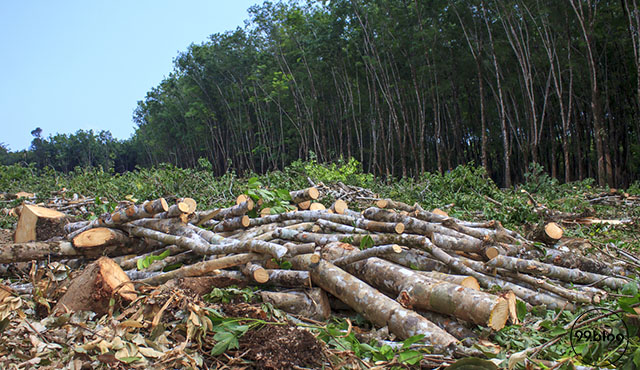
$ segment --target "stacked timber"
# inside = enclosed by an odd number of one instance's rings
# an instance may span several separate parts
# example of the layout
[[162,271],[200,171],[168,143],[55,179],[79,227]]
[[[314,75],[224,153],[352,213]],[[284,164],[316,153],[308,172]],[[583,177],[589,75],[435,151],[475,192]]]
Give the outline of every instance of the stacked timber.
[[[499,330],[509,321],[517,323],[516,303],[519,299],[529,306],[545,306],[551,309],[574,310],[578,305],[598,303],[630,281],[625,268],[556,249],[555,245],[562,236],[562,229],[556,224],[542,225],[536,234],[547,246],[536,245],[495,221],[473,222],[457,219],[440,210],[426,211],[419,204],[409,205],[389,199],[380,199],[371,193],[338,184],[335,191],[325,185],[290,192],[291,202],[298,210],[275,214],[265,210],[261,202],[242,194],[232,207],[198,211],[194,199],[183,197],[170,206],[163,198],[136,204],[129,202],[95,220],[66,223],[63,240],[26,242],[0,245],[0,263],[13,263],[21,261],[104,257],[91,264],[72,283],[54,310],[58,312],[83,309],[96,310],[114,296],[124,304],[136,299],[135,285],[158,286],[188,279],[228,279],[260,287],[262,299],[288,312],[323,321],[330,315],[330,302],[336,298],[378,327],[386,327],[397,337],[402,339],[421,334],[425,342],[439,352],[446,352],[474,342],[475,336],[466,328],[473,325]],[[362,212],[353,211],[347,199],[370,202]],[[41,215],[27,208],[30,213],[22,213],[36,227]],[[139,261],[156,255],[155,261],[139,271]],[[329,208],[319,201],[333,190]],[[176,264],[181,267],[165,272],[165,267]]]

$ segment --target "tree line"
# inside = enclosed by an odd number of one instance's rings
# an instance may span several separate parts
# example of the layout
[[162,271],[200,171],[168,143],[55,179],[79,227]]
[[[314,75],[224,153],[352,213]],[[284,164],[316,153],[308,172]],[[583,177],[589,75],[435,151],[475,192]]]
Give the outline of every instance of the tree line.
[[[530,162],[544,166],[554,178],[569,181],[593,177],[601,185],[624,186],[640,178],[640,15],[639,0],[432,0],[340,0],[310,1],[268,2],[249,8],[250,18],[245,27],[211,36],[206,42],[191,45],[174,60],[174,71],[139,102],[133,118],[138,127],[132,139],[120,143],[112,161],[128,152],[119,165],[123,168],[167,162],[186,167],[196,166],[199,158],[207,158],[219,175],[230,169],[260,172],[282,168],[292,161],[312,154],[320,161],[331,161],[341,157],[353,157],[362,163],[365,171],[385,176],[415,176],[425,171],[443,172],[470,161],[484,167],[499,184],[507,186],[522,180]],[[33,144],[32,152],[47,143],[54,145],[65,141],[52,138]]]

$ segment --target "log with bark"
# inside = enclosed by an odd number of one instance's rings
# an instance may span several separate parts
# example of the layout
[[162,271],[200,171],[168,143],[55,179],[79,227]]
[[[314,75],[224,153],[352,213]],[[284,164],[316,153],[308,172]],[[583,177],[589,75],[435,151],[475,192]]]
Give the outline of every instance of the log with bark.
[[60,313],[73,312],[83,310],[93,311],[99,314],[106,314],[110,309],[117,308],[110,304],[111,300],[130,302],[137,298],[137,294],[130,280],[121,268],[112,260],[106,257],[102,257],[85,268],[81,274],[72,281],[66,292],[54,307],[53,312]]
[[65,214],[56,210],[27,204],[24,204],[21,209],[20,215],[14,236],[14,243],[21,243],[35,241],[43,241],[49,239],[54,236],[58,236],[63,234],[63,228],[67,218]]

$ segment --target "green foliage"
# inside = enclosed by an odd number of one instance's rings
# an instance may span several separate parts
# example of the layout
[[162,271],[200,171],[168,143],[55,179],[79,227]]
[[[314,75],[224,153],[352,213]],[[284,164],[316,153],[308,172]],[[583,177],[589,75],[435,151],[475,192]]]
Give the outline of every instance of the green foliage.
[[239,288],[235,286],[230,286],[226,288],[215,288],[209,293],[204,295],[203,298],[206,301],[214,303],[227,303],[231,302],[234,298],[238,297],[245,302],[250,302],[254,301],[256,297],[255,292],[257,288],[253,287]]
[[145,269],[150,266],[153,262],[162,260],[169,256],[170,255],[170,251],[169,250],[165,250],[165,251],[158,255],[150,255],[143,258],[139,258],[136,262],[137,268],[138,270],[142,270]]
[[[258,177],[252,177],[248,179],[247,184],[248,189],[246,193],[256,203],[260,200],[262,200],[262,204],[261,209],[270,208],[271,215],[285,212],[291,210],[295,210],[294,206],[290,205],[291,197],[288,190],[284,189],[280,189],[270,190],[263,188],[263,184],[259,181]],[[249,213],[255,217],[259,210],[255,208]]]
[[317,159],[314,153],[310,151],[310,160],[306,161],[298,160],[292,162],[290,166],[286,168],[285,173],[307,176],[317,182],[331,183],[342,182],[348,185],[353,185],[368,188],[373,186],[374,178],[372,174],[363,173],[361,163],[352,157],[347,160],[340,158],[335,163],[318,163]]
[[422,352],[410,349],[411,345],[419,342],[424,339],[424,335],[419,335],[413,336],[401,342],[401,346],[395,349],[390,346],[385,344],[381,346],[377,345],[374,340],[370,343],[361,343],[352,331],[347,331],[349,324],[346,320],[333,319],[335,320],[323,327],[317,328],[319,333],[318,338],[326,343],[330,348],[334,348],[341,351],[353,351],[356,356],[376,362],[379,361],[390,362],[396,358],[398,362],[404,365],[414,365],[420,362],[422,358]]

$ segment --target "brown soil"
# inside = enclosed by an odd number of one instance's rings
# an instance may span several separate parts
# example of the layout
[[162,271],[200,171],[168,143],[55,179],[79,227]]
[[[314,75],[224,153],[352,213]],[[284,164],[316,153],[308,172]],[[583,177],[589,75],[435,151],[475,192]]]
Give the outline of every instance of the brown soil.
[[252,361],[255,369],[291,369],[303,367],[310,368],[318,367],[322,362],[323,355],[322,346],[312,334],[305,330],[292,326],[265,325],[261,329],[248,331],[240,340],[240,353],[248,352],[243,357]]

